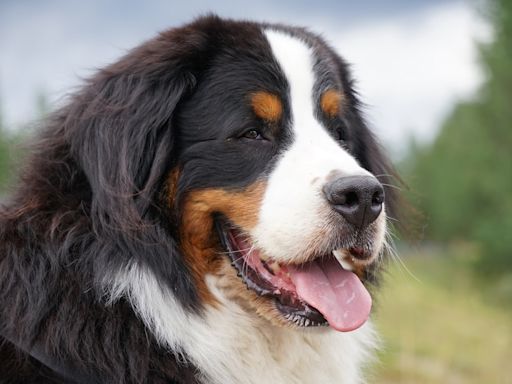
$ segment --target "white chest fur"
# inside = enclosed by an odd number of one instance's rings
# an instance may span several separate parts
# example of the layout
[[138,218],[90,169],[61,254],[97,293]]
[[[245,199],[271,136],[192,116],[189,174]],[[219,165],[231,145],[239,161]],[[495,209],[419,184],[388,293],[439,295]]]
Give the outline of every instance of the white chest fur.
[[[254,318],[232,302],[222,301],[223,308],[208,311],[206,319],[202,324],[203,332],[207,333],[207,340],[195,340],[191,347],[185,346],[186,351],[204,371],[206,378],[205,382],[224,383],[295,383],[299,384],[316,383],[362,383],[361,368],[371,360],[376,344],[376,338],[372,325],[368,324],[356,331],[348,333],[340,333],[328,328],[315,328],[300,330],[272,326],[266,320]],[[215,293],[215,288],[210,283],[210,289]],[[217,291],[217,297],[222,300],[221,294]]]
[[105,283],[112,301],[124,296],[128,298],[136,311],[161,344],[181,353],[200,369],[204,383],[225,384],[258,384],[262,383],[283,384],[331,383],[352,384],[362,382],[361,368],[371,360],[376,344],[376,336],[370,323],[359,329],[349,333],[338,333],[329,328],[296,330],[272,326],[266,321],[246,312],[233,302],[224,300],[221,292],[217,290],[213,281],[209,279],[208,286],[221,303],[217,308],[209,308],[199,316],[184,311],[170,290],[159,284],[153,273],[135,264],[121,271],[111,280]]

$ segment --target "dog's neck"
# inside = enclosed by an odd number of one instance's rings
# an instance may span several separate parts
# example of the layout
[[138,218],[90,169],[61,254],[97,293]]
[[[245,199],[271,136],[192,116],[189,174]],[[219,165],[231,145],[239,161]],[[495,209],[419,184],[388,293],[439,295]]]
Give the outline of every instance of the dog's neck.
[[191,351],[191,354],[198,354],[198,358],[202,359],[200,366],[210,365],[211,373],[209,379],[216,383],[358,383],[362,381],[361,369],[371,358],[375,345],[374,332],[370,324],[354,332],[348,333],[340,333],[326,327],[300,330],[273,326],[267,321],[247,312],[232,301],[223,300],[222,291],[216,290],[211,280],[209,287],[222,304],[217,308],[208,310],[203,326],[211,332],[212,340],[202,344],[205,349],[204,354]]
[[372,358],[376,343],[376,338],[371,324],[367,324],[356,331],[345,333],[336,332],[329,328],[316,328],[299,330],[273,326],[268,322],[248,312],[232,301],[224,299],[222,292],[216,288],[214,278],[209,280],[209,287],[220,303],[214,307],[208,307],[200,314],[191,314],[184,311],[174,298],[171,292],[162,287],[151,272],[132,265],[116,277],[111,288],[112,300],[121,295],[130,298],[133,307],[160,342],[187,359],[200,370],[202,382],[219,384],[240,383],[254,384],[259,383],[362,383],[361,370]]

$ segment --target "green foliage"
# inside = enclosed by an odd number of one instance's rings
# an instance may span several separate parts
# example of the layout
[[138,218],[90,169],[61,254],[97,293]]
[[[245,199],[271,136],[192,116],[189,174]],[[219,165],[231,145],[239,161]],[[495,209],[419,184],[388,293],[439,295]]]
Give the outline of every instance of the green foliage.
[[[401,251],[410,272],[405,271],[399,263],[389,265],[383,289],[379,290],[378,305],[374,318],[383,340],[380,352],[380,363],[369,382],[383,384],[404,384],[408,383],[435,384],[452,384],[512,383],[512,366],[509,362],[512,342],[512,308],[510,304],[510,294],[512,287],[512,280],[502,281],[503,301],[497,300],[498,292],[489,290],[489,284],[474,280],[473,266],[469,262],[474,256],[474,248],[459,245],[443,250]],[[505,305],[507,299],[510,305]]]
[[5,129],[3,125],[2,115],[0,113],[0,194],[6,185],[9,177],[10,169],[10,161],[11,157],[10,144],[6,134]]
[[421,208],[428,218],[427,236],[431,239],[445,241],[464,239],[475,241],[481,246],[482,255],[478,268],[486,268],[488,272],[512,271],[512,70],[512,2],[505,0],[496,1],[493,16],[496,38],[492,44],[481,48],[481,61],[488,78],[475,101],[459,104],[445,122],[438,137],[430,147],[412,151],[407,176],[412,187],[420,194]]
[[35,117],[35,122],[26,122],[14,130],[8,130],[2,118],[1,99],[0,100],[0,199],[6,193],[9,186],[15,178],[18,167],[26,153],[24,149],[27,138],[31,135],[32,127],[37,126],[38,122],[44,121],[44,120],[51,110],[51,107],[44,92],[40,90],[36,94],[35,102],[37,113]]

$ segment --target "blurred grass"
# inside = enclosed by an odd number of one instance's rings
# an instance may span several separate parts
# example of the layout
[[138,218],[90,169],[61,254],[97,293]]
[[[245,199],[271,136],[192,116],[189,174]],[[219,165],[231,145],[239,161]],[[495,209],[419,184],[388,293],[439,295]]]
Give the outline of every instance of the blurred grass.
[[391,263],[378,299],[375,319],[383,341],[383,347],[380,353],[380,360],[369,382],[382,383],[412,383],[417,384],[444,383],[453,384],[512,383],[512,306],[509,294],[512,290],[512,277],[505,278],[498,282],[481,280],[477,277],[471,263],[477,254],[473,248],[461,245],[447,251],[423,251],[403,257],[410,273],[397,263]]

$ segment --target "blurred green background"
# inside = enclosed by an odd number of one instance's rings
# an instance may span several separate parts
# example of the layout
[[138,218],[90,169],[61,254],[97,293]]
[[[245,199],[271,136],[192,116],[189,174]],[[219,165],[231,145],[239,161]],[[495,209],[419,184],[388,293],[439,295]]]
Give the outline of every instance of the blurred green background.
[[406,192],[407,198],[420,211],[418,235],[412,246],[399,243],[398,252],[403,263],[393,261],[386,276],[376,317],[383,336],[383,349],[380,363],[374,372],[374,381],[381,383],[512,383],[512,226],[512,1],[500,0],[489,5],[489,16],[494,27],[495,37],[492,43],[480,46],[480,64],[488,77],[473,100],[459,103],[443,123],[435,140],[430,145],[420,145],[412,141],[405,157],[398,165],[409,188]]
[[[382,335],[382,348],[377,364],[369,371],[371,383],[512,383],[512,222],[512,0],[498,0],[481,4],[479,9],[493,26],[494,34],[492,41],[479,44],[479,63],[486,77],[474,98],[460,102],[444,120],[434,140],[418,142],[413,138],[396,162],[405,182],[404,195],[417,212],[403,221],[416,223],[408,231],[400,235],[396,245],[397,255],[391,258],[377,302],[375,318]],[[3,102],[0,98],[0,196],[6,192],[15,175],[16,165],[24,154],[18,145],[30,133],[30,129],[8,129],[1,114]],[[35,103],[38,117],[42,117],[50,110],[42,92]]]

